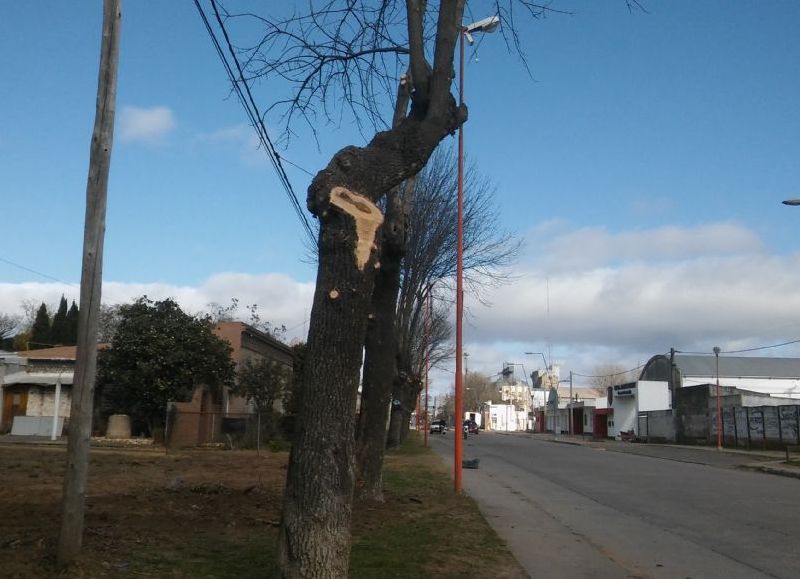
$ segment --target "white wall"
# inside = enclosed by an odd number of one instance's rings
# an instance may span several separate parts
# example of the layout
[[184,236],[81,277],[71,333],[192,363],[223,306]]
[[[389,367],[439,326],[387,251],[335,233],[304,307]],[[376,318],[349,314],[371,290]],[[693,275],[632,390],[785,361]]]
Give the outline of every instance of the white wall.
[[670,409],[670,393],[667,381],[637,381],[638,412],[661,410],[666,410]]
[[514,405],[496,404],[489,405],[489,424],[487,429],[498,431],[525,431],[527,427],[527,413],[522,411],[516,411]]
[[638,417],[636,396],[620,397],[615,396],[612,405],[614,412],[610,417],[613,421],[613,427],[609,425],[608,435],[612,437],[616,437],[622,432],[626,432],[632,430],[636,431],[638,427],[637,422]]
[[[55,393],[55,386],[43,386],[41,387],[30,387],[28,394],[28,399],[26,413],[27,416],[53,416]],[[64,417],[69,417],[71,400],[70,393],[72,387],[62,385],[59,403],[59,416]]]

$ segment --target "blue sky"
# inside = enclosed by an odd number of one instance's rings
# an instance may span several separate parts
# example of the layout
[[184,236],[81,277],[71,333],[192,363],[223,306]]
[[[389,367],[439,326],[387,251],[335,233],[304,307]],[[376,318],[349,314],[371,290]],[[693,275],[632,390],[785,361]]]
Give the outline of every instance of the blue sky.
[[[800,337],[797,302],[800,209],[781,206],[781,199],[800,196],[800,34],[800,2],[644,2],[650,13],[630,13],[622,0],[601,2],[557,0],[556,6],[575,11],[520,25],[531,77],[498,35],[486,36],[472,53],[466,75],[470,119],[465,130],[468,157],[495,181],[503,222],[527,242],[515,270],[520,281],[488,296],[492,309],[473,304],[466,337],[473,367],[489,370],[527,350],[548,347],[566,368],[586,369],[603,362],[633,364],[670,345],[760,344]],[[300,227],[271,169],[254,142],[239,104],[228,95],[225,75],[191,2],[128,1],[124,5],[117,122],[110,183],[105,262],[106,298],[120,300],[138,291],[183,296],[191,308],[237,295],[243,302],[258,302],[264,315],[300,331],[309,306],[315,272],[305,259]],[[89,141],[93,124],[102,2],[9,2],[0,21],[0,54],[4,54],[0,101],[0,190],[5,234],[0,257],[70,283],[78,283]],[[303,131],[282,154],[311,172],[321,169],[340,146],[364,142],[348,121],[341,127],[320,126],[318,145]],[[23,298],[55,301],[62,291],[76,290],[0,261],[0,309],[11,312]],[[294,187],[303,202],[309,176],[287,166]],[[280,86],[260,85],[256,94],[263,105],[279,95]]]

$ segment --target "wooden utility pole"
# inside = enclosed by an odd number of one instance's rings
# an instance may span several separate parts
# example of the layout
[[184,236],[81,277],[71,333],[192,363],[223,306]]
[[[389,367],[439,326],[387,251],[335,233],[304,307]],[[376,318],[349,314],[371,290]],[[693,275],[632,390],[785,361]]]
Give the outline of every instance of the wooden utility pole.
[[89,446],[92,426],[93,398],[96,372],[97,350],[97,331],[102,282],[102,266],[108,183],[114,126],[121,17],[121,0],[103,0],[103,23],[95,123],[90,148],[90,164],[87,183],[84,241],[80,293],[80,303],[75,374],[73,382],[66,469],[63,488],[61,527],[57,553],[58,564],[66,565],[74,561],[82,545],[88,471]]

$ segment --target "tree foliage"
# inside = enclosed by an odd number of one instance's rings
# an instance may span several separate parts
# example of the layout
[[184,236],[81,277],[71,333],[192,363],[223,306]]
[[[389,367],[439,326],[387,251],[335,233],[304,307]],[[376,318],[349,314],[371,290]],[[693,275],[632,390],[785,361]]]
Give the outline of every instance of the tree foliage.
[[238,370],[235,384],[231,389],[232,393],[243,397],[253,404],[256,411],[260,413],[272,411],[274,402],[283,399],[284,393],[290,385],[291,372],[287,366],[273,360],[263,359],[247,359],[240,366]]
[[69,331],[67,325],[68,302],[63,294],[60,299],[59,306],[53,317],[51,326],[50,337],[51,343],[54,345],[67,345],[70,340]]
[[51,338],[51,320],[45,303],[41,303],[37,311],[31,330],[29,345],[31,349],[39,349],[48,347],[52,345]]
[[66,315],[66,324],[67,340],[65,343],[69,345],[73,345],[77,343],[79,309],[74,299]]
[[[122,306],[118,304],[101,304],[99,312],[97,338],[98,343],[111,343],[115,335],[121,319],[121,310]],[[77,320],[76,325],[77,328]]]
[[133,303],[119,307],[119,324],[110,349],[103,351],[99,359],[99,384],[106,388],[111,402],[117,411],[127,413],[148,423],[151,427],[163,423],[167,402],[187,400],[196,386],[205,385],[218,394],[223,386],[233,385],[234,371],[230,345],[213,334],[209,319],[187,315],[173,300],[154,301],[141,297]]

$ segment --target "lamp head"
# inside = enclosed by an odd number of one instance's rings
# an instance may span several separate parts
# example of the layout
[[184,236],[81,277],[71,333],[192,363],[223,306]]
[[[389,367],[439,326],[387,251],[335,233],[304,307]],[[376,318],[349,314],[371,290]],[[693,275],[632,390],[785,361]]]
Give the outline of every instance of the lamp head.
[[793,206],[800,206],[800,198],[795,198],[791,199],[788,199],[783,201],[782,203],[786,205]]
[[468,25],[464,29],[465,33],[481,32],[490,33],[496,30],[500,23],[500,18],[497,14],[483,19]]

